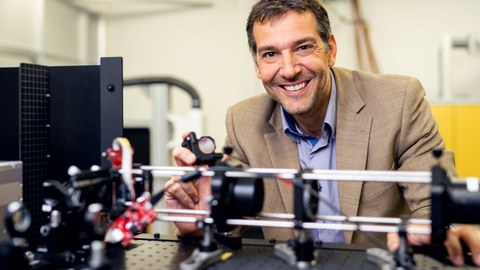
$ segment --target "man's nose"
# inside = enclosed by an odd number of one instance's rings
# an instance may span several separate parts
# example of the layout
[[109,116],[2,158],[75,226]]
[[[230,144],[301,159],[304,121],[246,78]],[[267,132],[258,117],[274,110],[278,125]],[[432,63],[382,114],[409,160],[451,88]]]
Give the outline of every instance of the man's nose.
[[285,55],[283,58],[283,64],[281,70],[281,75],[285,78],[290,79],[294,78],[297,74],[301,72],[301,67],[297,61],[295,56],[293,55]]

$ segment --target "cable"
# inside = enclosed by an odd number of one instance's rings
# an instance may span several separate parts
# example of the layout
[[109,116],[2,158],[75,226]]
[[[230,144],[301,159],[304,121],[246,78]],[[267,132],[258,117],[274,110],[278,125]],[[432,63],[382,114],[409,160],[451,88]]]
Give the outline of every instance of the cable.
[[122,179],[125,184],[130,191],[132,198],[132,202],[136,198],[135,190],[132,175],[132,163],[133,165],[132,157],[133,155],[132,148],[129,141],[125,138],[118,137],[114,139],[112,147],[115,152],[121,150],[122,152],[121,166],[122,172]]
[[[359,0],[352,0],[353,15],[354,27],[356,29],[354,32],[358,63],[361,70],[372,71],[370,72],[379,73],[379,69],[377,61],[373,51],[373,49],[370,38],[368,25],[367,24],[361,13]],[[363,58],[364,53],[366,53],[366,63],[364,63]]]

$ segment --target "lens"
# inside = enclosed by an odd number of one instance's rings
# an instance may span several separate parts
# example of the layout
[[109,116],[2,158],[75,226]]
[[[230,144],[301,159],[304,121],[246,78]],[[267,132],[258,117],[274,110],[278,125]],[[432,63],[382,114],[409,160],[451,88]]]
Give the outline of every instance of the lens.
[[264,187],[262,179],[240,178],[233,182],[233,194],[229,195],[233,197],[232,204],[227,207],[231,209],[239,216],[254,216],[261,211],[263,207],[264,197]]
[[211,204],[211,215],[214,220],[216,228],[218,232],[227,232],[233,229],[232,225],[227,225],[226,220],[233,218],[241,218],[245,216],[255,216],[263,209],[264,195],[264,189],[263,180],[260,178],[244,178],[226,177],[222,171],[216,171],[211,180],[212,196],[217,203],[215,205]]
[[198,142],[198,146],[200,151],[205,154],[210,154],[214,152],[216,147],[214,142],[212,138],[208,137],[201,137]]
[[6,223],[7,230],[9,231],[10,236],[15,236],[19,234],[25,233],[29,229],[31,222],[31,217],[29,212],[24,206],[21,202],[12,202],[7,206]]

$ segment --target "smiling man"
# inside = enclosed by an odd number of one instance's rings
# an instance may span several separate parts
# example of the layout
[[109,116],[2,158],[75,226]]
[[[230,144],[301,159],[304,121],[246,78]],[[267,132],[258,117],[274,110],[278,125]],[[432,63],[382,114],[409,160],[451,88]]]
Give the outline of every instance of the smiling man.
[[332,81],[330,77],[330,67],[334,65],[336,54],[336,43],[332,34],[327,41],[323,41],[315,28],[316,20],[312,12],[299,13],[295,12],[281,15],[281,20],[271,20],[255,23],[253,27],[253,34],[257,48],[253,55],[257,77],[261,79],[268,94],[277,102],[281,104],[282,108],[296,119],[300,129],[307,135],[321,137],[321,125],[317,124],[323,122],[329,100]]
[[[337,45],[331,30],[327,12],[316,0],[262,0],[253,6],[246,27],[249,46],[257,76],[262,82],[267,93],[243,101],[228,109],[226,121],[227,135],[226,145],[233,147],[232,157],[248,167],[310,169],[429,171],[434,162],[431,152],[437,148],[444,148],[444,143],[426,100],[424,89],[418,80],[407,76],[374,74],[334,67],[336,59]],[[318,183],[320,197],[330,205],[320,204],[319,215],[332,215],[396,217],[402,214],[407,214],[414,218],[429,218],[430,212],[429,185],[367,182],[352,182],[323,180]],[[173,208],[205,209],[204,199],[208,194],[208,179],[202,178],[194,183],[173,185],[166,194],[167,204]],[[292,189],[276,181],[265,181],[265,199],[263,212],[293,212]],[[476,229],[468,228],[450,232],[446,246],[455,264],[463,264],[459,239],[463,239],[470,245],[475,262],[480,265],[480,235]],[[327,242],[370,243],[359,233],[325,230],[312,230],[313,237]],[[173,154],[178,165],[191,166],[196,158],[186,148],[176,148]],[[295,237],[291,229],[263,228],[264,238],[289,239]],[[452,154],[448,153],[442,160],[450,172],[455,173]],[[180,234],[192,233],[196,229],[190,224],[177,224]],[[398,242],[394,235],[389,235],[389,246],[394,249]],[[411,240],[417,244],[426,243],[428,239],[420,237]],[[379,239],[387,240],[385,235],[378,235]],[[173,178],[166,185],[172,184]]]

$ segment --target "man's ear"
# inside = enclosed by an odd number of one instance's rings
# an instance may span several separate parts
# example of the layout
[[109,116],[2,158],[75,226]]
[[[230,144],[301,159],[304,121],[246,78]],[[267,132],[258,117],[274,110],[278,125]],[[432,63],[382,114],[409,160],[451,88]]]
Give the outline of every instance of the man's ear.
[[328,41],[329,49],[327,53],[328,55],[328,64],[330,67],[334,66],[334,65],[336,61],[337,47],[335,38],[333,34],[331,34],[329,39]]

